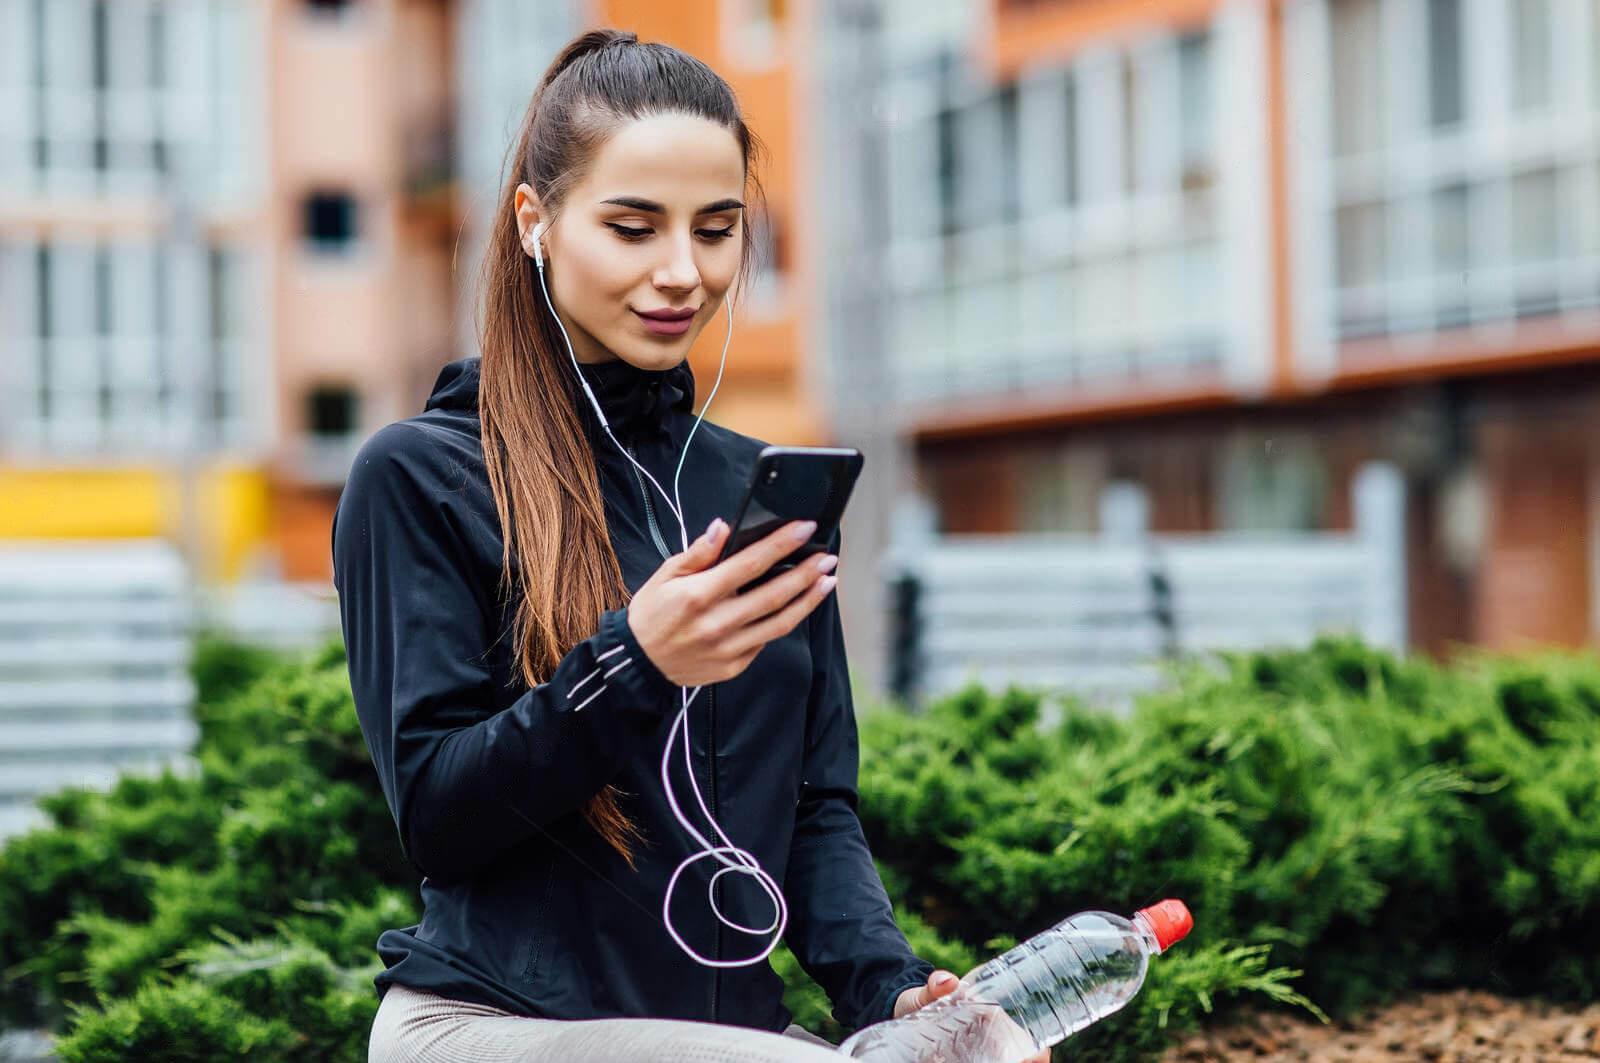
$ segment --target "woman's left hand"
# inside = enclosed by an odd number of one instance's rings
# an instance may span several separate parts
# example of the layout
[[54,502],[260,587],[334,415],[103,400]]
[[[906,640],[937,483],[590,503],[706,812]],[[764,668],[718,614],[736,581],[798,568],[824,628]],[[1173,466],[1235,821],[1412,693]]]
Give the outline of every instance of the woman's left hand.
[[[946,970],[936,970],[930,975],[926,986],[910,988],[903,991],[897,1000],[894,1009],[894,1018],[899,1018],[953,992],[960,983],[956,975]],[[1046,1048],[1018,1063],[1050,1063],[1050,1050]]]

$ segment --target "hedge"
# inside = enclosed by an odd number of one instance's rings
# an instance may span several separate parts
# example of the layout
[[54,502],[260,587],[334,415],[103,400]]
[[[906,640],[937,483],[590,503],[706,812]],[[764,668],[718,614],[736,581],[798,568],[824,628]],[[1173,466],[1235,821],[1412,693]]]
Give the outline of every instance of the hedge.
[[[861,815],[902,924],[919,955],[958,971],[1081,908],[1129,911],[1166,895],[1186,898],[1198,922],[1190,938],[1154,964],[1148,986],[1125,1011],[1072,1039],[1071,1051],[1115,1063],[1149,1059],[1215,1009],[1242,1005],[1295,1006],[1339,1015],[1412,989],[1464,986],[1585,1001],[1600,995],[1600,669],[1590,656],[1464,657],[1448,666],[1381,653],[1347,640],[1323,640],[1308,650],[1244,654],[1184,666],[1171,691],[1146,698],[1124,719],[1020,688],[990,695],[973,686],[914,715],[882,708],[862,717]],[[63,1061],[214,1059],[363,1061],[374,1008],[375,939],[383,928],[415,922],[419,898],[360,739],[339,647],[287,662],[209,647],[195,771],[122,779],[109,794],[68,789],[44,802],[54,825],[11,840],[0,853],[0,1023],[55,1028]],[[798,1022],[835,1040],[842,1035],[820,991],[781,948],[773,957]]]

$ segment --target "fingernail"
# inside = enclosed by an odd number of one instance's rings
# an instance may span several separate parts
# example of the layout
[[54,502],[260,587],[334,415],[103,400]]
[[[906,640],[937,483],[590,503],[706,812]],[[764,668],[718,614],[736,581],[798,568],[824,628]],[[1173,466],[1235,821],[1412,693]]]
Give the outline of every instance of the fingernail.
[[818,561],[817,567],[822,573],[832,572],[837,565],[838,559],[836,555],[826,555]]
[[707,540],[714,540],[720,535],[723,524],[722,518],[718,517],[712,520],[706,529],[705,536]]
[[829,575],[822,578],[820,582],[821,590],[824,594],[832,590],[836,585],[838,581],[836,576]]
[[942,987],[956,981],[953,975],[947,973],[935,976],[934,981],[934,985]]
[[808,520],[801,523],[793,532],[793,536],[797,541],[802,542],[806,541],[817,528],[817,522]]

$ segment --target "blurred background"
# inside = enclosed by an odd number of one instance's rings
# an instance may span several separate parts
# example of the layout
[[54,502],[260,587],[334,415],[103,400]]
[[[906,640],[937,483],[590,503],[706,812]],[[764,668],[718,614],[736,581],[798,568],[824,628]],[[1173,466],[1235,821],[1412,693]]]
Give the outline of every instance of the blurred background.
[[[758,273],[710,419],[772,442],[854,444],[868,459],[846,521],[843,600],[857,686],[913,702],[969,678],[1052,687],[1115,704],[1162,681],[1158,662],[1193,650],[1305,643],[1324,630],[1352,630],[1377,646],[1446,655],[1454,645],[1595,644],[1600,627],[1600,5],[1580,0],[0,0],[0,835],[35,823],[32,795],[175,756],[193,741],[187,666],[196,629],[287,646],[316,642],[338,625],[329,577],[329,522],[354,449],[381,425],[417,412],[441,364],[472,352],[472,282],[507,148],[534,85],[560,46],[588,25],[618,26],[692,51],[729,79],[771,153]],[[707,392],[723,339],[714,325],[690,358]]]

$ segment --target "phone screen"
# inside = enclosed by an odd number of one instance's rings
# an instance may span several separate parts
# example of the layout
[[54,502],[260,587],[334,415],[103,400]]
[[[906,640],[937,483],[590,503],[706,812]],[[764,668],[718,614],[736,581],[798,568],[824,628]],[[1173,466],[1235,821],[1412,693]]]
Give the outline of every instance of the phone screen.
[[837,529],[842,514],[863,462],[860,452],[850,448],[803,448],[767,447],[757,459],[745,499],[721,554],[724,559],[793,520],[815,520],[818,526],[810,539],[745,587],[740,592],[784,572],[813,554],[825,552]]

